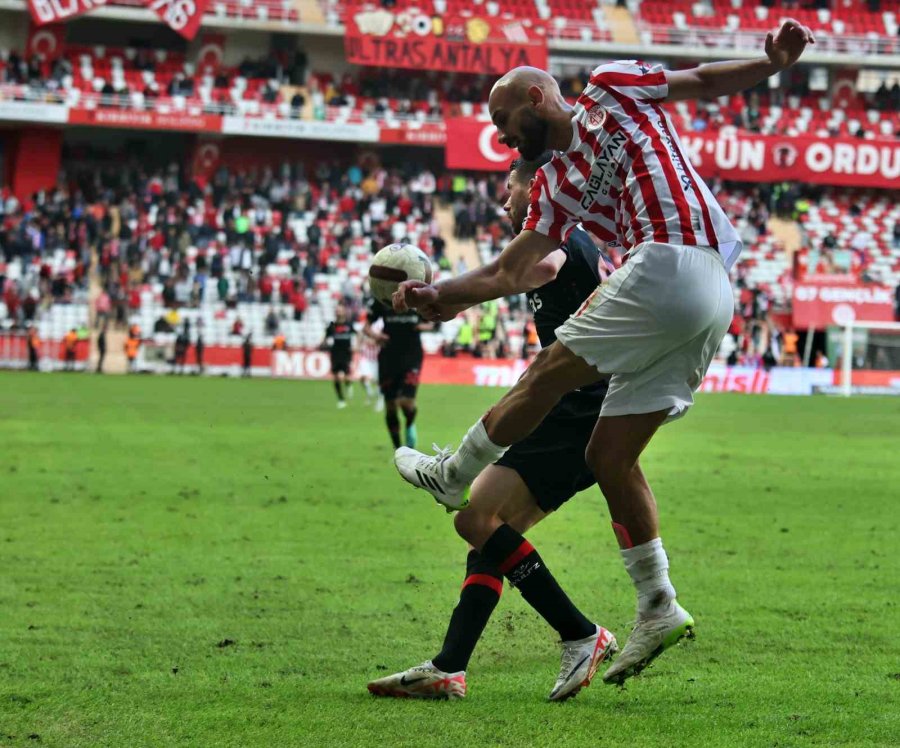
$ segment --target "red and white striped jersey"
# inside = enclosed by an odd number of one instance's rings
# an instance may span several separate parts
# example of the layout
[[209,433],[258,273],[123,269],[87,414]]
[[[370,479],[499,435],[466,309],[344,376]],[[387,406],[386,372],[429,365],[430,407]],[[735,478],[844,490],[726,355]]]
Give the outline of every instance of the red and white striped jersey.
[[[374,341],[365,334],[361,334],[359,338],[359,354],[361,359],[372,361],[377,361],[378,355],[380,348]],[[371,328],[373,332],[381,332],[383,329],[383,321],[379,319],[372,323]]]
[[578,222],[602,240],[628,248],[649,241],[683,245],[703,245],[719,248],[729,268],[737,258],[741,247],[738,235],[715,198],[689,162],[668,115],[661,106],[669,91],[663,67],[634,61],[620,61],[596,67],[574,108],[572,145],[566,152],[558,152],[538,173],[532,190],[530,208],[524,227],[563,242]]

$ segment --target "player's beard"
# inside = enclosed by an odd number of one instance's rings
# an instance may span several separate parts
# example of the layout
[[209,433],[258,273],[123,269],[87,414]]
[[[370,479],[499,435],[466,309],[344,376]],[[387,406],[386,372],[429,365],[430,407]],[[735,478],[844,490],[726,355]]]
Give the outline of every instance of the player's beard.
[[514,235],[518,235],[522,231],[526,217],[527,207],[521,211],[515,210],[510,212],[509,216],[511,225]]
[[520,127],[522,134],[517,148],[521,156],[527,160],[534,160],[546,150],[549,131],[549,123],[541,118],[529,108],[522,113]]

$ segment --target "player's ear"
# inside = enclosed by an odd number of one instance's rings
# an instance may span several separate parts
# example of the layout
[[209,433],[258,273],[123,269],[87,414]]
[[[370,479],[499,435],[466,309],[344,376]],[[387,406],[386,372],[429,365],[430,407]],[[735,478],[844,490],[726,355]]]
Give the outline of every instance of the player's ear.
[[542,106],[545,100],[544,91],[536,84],[530,86],[527,93],[530,102],[534,107],[538,108]]

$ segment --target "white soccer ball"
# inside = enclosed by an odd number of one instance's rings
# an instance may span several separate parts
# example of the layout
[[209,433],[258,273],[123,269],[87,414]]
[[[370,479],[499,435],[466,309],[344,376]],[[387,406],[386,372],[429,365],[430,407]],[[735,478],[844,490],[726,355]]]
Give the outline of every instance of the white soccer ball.
[[408,280],[416,280],[431,283],[433,276],[431,260],[421,249],[409,244],[391,244],[378,251],[374,257],[369,270],[369,286],[373,296],[379,301],[389,307],[391,306],[391,297],[401,282]]

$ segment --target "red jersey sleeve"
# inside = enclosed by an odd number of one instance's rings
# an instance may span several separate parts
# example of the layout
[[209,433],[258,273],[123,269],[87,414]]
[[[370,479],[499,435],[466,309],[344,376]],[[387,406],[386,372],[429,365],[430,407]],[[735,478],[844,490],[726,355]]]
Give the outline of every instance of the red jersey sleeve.
[[658,64],[651,64],[633,60],[627,60],[601,65],[594,69],[589,80],[589,86],[594,86],[608,93],[612,92],[635,100],[655,102],[663,101],[668,95],[668,85],[664,68]]
[[529,208],[522,230],[530,230],[547,236],[561,243],[565,241],[571,232],[579,222],[575,217],[554,199],[546,172],[550,165],[548,164],[537,172],[531,191]]

